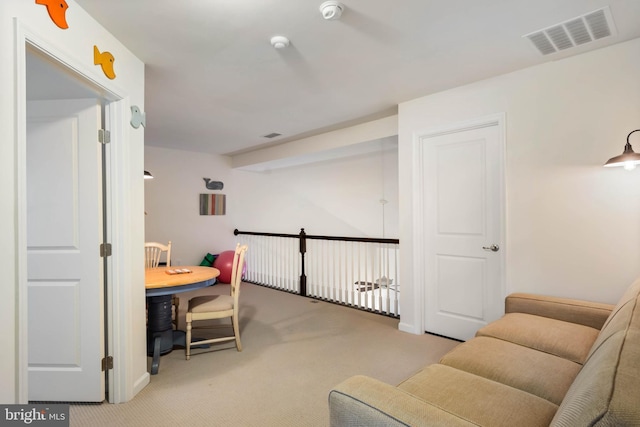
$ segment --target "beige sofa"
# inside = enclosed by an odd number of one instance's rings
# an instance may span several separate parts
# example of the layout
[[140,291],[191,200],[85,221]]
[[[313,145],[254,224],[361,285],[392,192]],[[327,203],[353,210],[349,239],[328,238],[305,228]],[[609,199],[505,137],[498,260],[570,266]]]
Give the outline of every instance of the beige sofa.
[[435,364],[426,367],[397,386],[392,386],[365,376],[353,376],[335,387],[329,394],[330,426],[510,426],[562,426],[571,427],[594,426],[640,426],[640,279],[631,285],[616,306],[526,294],[512,294],[506,298],[505,316],[479,330],[474,338],[456,347]]

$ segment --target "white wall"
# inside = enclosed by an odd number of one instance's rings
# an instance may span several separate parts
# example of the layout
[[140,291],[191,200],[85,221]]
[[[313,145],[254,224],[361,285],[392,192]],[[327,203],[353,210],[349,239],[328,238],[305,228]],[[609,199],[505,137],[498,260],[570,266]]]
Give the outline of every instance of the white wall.
[[[119,95],[124,100],[119,103],[122,131],[114,136],[111,163],[116,173],[112,182],[114,205],[112,225],[119,233],[114,236],[114,254],[112,262],[116,273],[113,279],[117,297],[114,303],[121,316],[116,320],[117,340],[111,344],[119,365],[116,395],[119,400],[126,401],[144,386],[147,380],[144,311],[143,225],[142,202],[143,191],[142,174],[144,130],[134,130],[128,125],[130,104],[138,104],[144,111],[144,64],[79,7],[73,0],[67,0],[69,7],[66,15],[69,28],[65,30],[58,28],[50,19],[45,6],[22,0],[3,0],[0,4],[0,192],[4,201],[0,204],[0,235],[4,239],[0,249],[0,268],[3,273],[0,317],[3,333],[0,354],[0,403],[27,403],[27,361],[26,244],[24,238],[26,216],[23,211],[25,163],[25,143],[24,100],[16,97],[16,93],[24,93],[24,54],[23,39],[26,35],[41,47],[52,52],[69,66],[104,88]],[[111,51],[116,59],[116,80],[110,81],[93,62],[93,44],[101,49]],[[13,30],[16,21],[21,31]]]
[[[419,301],[414,305],[420,284],[411,279],[411,260],[413,255],[412,156],[412,140],[415,133],[502,112],[506,113],[507,240],[500,245],[506,250],[506,283],[508,292],[522,291],[608,302],[615,302],[624,290],[640,273],[640,169],[632,172],[601,167],[607,159],[621,153],[628,133],[640,127],[640,38],[575,57],[545,64],[401,104],[399,110],[400,211],[402,256],[401,275],[404,286],[402,296],[403,326],[419,334],[422,321]],[[640,136],[634,135],[631,142],[640,151]]]
[[[153,174],[154,179],[145,181],[145,241],[172,242],[172,264],[198,265],[207,252],[215,253],[235,247],[233,213],[232,209],[227,205],[227,215],[199,216],[199,193],[227,194],[227,204],[236,194],[235,186],[231,178],[229,158],[222,156],[145,146],[145,169]],[[222,191],[212,191],[205,189],[204,176],[225,183]]]
[[[304,227],[307,234],[320,235],[398,238],[398,178],[397,145],[393,143],[382,147],[380,151],[362,155],[274,170],[267,173],[256,173],[236,171],[237,186],[244,198],[238,200],[237,224],[239,229],[247,231],[262,231],[297,234]],[[387,200],[383,207],[381,199]]]
[[[380,199],[385,198],[388,202],[384,207],[384,237],[398,238],[398,178],[396,145],[387,142],[384,149],[374,153],[263,172],[250,172],[230,168],[228,157],[146,146],[145,151],[145,169],[150,171],[156,178],[145,183],[146,237],[148,241],[172,241],[172,259],[183,264],[198,264],[207,252],[215,253],[233,248],[236,240],[232,230],[255,231],[296,234],[303,226],[308,234],[324,234],[365,237],[383,237],[383,214]],[[227,194],[227,213],[223,216],[199,216],[199,193]],[[203,176],[225,183],[222,191],[210,191],[205,188]]]

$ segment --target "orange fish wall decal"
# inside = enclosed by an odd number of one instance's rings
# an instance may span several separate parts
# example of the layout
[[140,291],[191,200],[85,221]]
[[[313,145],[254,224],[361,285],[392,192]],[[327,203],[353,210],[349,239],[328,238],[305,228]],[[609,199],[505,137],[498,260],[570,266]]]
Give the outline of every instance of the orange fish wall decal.
[[94,44],[94,65],[100,65],[104,73],[108,78],[113,80],[116,76],[113,67],[115,59],[111,53],[106,51],[101,53],[98,48]]
[[46,6],[49,15],[51,19],[59,28],[63,29],[67,29],[68,25],[66,19],[66,12],[68,8],[68,5],[65,0],[35,0],[36,5],[37,4]]

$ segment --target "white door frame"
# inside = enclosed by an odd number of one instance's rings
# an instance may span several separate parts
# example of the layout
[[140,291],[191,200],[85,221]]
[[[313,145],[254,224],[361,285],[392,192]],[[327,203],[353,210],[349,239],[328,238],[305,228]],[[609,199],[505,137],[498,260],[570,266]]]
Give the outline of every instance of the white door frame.
[[[26,194],[27,161],[26,148],[26,44],[34,47],[94,86],[109,102],[105,107],[106,126],[110,129],[113,141],[124,141],[125,109],[129,102],[124,91],[113,82],[101,83],[92,78],[92,72],[76,58],[54,45],[15,17],[14,23],[16,66],[15,72],[16,78],[16,146],[17,194]],[[108,388],[109,402],[114,403],[126,401],[131,392],[126,381],[128,354],[124,343],[129,335],[127,325],[118,319],[125,318],[126,307],[118,303],[114,304],[114,295],[123,295],[127,281],[123,270],[117,267],[125,262],[126,250],[115,251],[107,266],[106,301],[108,305],[106,328],[106,336],[111,355],[118,361],[111,372]],[[17,314],[17,396],[20,403],[28,403],[28,348],[27,327],[28,311],[27,282],[27,214],[26,197],[18,197],[17,202],[17,261],[18,265]],[[123,241],[121,237],[124,233],[124,218],[127,214],[126,207],[115,201],[128,199],[130,184],[125,168],[129,150],[125,143],[107,145],[106,156],[107,202],[108,202],[106,223],[109,237]]]
[[[499,113],[466,121],[433,128],[414,133],[412,145],[413,159],[412,193],[413,207],[413,236],[425,236],[424,223],[423,219],[426,213],[423,196],[424,192],[424,173],[423,160],[425,140],[437,136],[466,131],[494,125],[498,126],[502,158],[500,162],[502,169],[499,174],[500,178],[500,204],[499,211],[501,216],[498,242],[506,242],[506,113]],[[412,272],[414,287],[413,303],[420,334],[425,332],[425,286],[426,280],[424,268],[424,259],[427,252],[427,245],[431,244],[427,239],[413,238],[413,247]],[[501,270],[500,287],[502,296],[506,295],[506,269],[507,247],[505,243],[495,255],[500,256]]]

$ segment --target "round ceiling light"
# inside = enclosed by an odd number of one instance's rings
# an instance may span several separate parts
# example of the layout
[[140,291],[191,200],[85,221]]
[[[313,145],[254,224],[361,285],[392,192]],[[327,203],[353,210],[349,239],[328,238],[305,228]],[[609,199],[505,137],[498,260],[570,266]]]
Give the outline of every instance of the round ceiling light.
[[270,41],[273,47],[277,49],[282,49],[289,46],[290,42],[289,39],[283,36],[273,36]]

